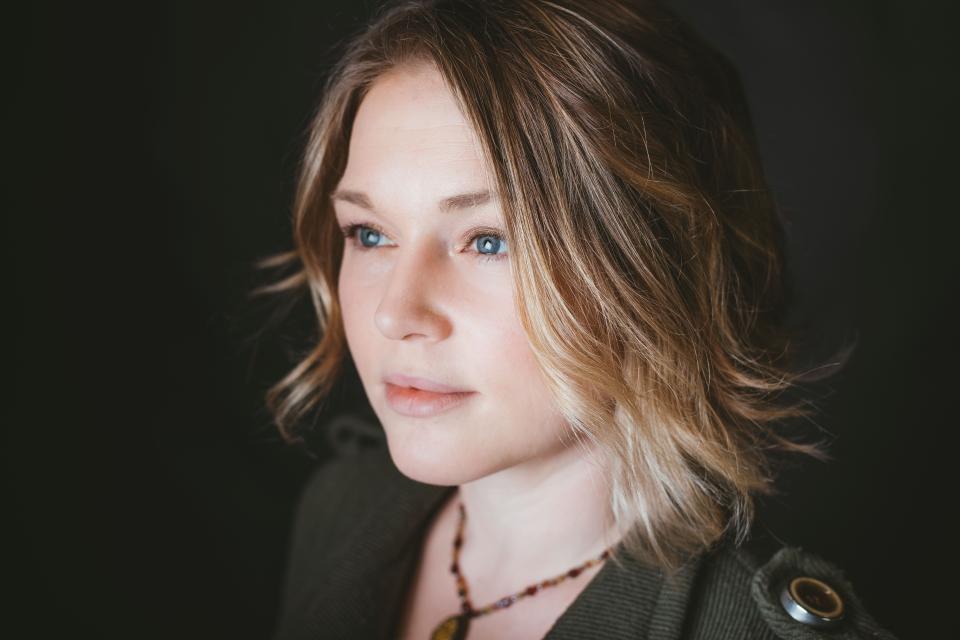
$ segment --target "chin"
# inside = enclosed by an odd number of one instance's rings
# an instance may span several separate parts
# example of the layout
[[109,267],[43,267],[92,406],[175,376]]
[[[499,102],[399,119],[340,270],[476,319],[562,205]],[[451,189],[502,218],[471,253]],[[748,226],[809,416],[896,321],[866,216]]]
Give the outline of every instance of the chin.
[[414,426],[415,433],[403,429],[385,428],[386,437],[389,453],[394,464],[403,475],[415,481],[431,485],[448,486],[460,485],[488,475],[497,469],[488,467],[476,454],[475,447],[461,446],[445,437],[431,437],[429,428]]

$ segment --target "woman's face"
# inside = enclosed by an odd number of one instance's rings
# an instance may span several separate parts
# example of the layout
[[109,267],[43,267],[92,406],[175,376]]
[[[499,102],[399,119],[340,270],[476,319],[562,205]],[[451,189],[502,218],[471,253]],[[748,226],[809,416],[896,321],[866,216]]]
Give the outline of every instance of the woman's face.
[[[560,449],[564,421],[554,407],[518,319],[512,287],[510,249],[504,237],[503,215],[496,196],[462,195],[495,192],[474,132],[459,110],[438,72],[429,65],[395,69],[377,79],[361,103],[353,126],[346,169],[333,200],[339,226],[357,225],[346,240],[339,280],[339,291],[348,345],[369,401],[383,426],[393,461],[406,476],[431,484],[457,485],[524,463],[545,462]],[[397,386],[387,383],[390,376],[413,376],[468,393],[437,394],[409,389],[419,383],[395,379]]]

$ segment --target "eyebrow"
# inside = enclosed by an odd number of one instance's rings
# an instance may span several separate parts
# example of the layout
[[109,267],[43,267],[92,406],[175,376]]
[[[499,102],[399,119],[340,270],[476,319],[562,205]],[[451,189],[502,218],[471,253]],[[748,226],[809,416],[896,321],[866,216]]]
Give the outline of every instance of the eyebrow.
[[[439,210],[447,212],[479,206],[497,198],[496,194],[486,190],[477,191],[459,194],[443,198],[438,203]],[[365,193],[352,190],[342,190],[338,189],[331,194],[331,200],[339,200],[351,203],[373,212],[374,208],[372,201]]]

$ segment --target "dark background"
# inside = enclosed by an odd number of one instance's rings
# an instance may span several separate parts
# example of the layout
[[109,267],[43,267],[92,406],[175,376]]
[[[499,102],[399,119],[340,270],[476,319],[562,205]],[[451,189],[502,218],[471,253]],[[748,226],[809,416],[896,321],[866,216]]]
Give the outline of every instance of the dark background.
[[[5,46],[11,69],[4,103],[6,155],[4,215],[9,295],[5,306],[14,382],[3,420],[3,633],[10,638],[265,638],[274,620],[293,500],[314,459],[275,437],[261,395],[310,336],[306,306],[295,300],[289,320],[266,330],[275,308],[246,294],[265,279],[252,268],[253,260],[290,247],[289,203],[304,131],[338,40],[360,24],[373,2],[267,2],[241,9],[234,4],[168,2],[152,9],[70,3],[36,4],[7,15]],[[739,66],[752,106],[765,162],[788,223],[791,257],[800,295],[792,317],[815,327],[823,353],[851,338],[860,342],[847,369],[828,384],[818,423],[835,435],[833,463],[811,463],[784,476],[785,495],[766,504],[763,516],[790,540],[841,564],[874,617],[902,637],[933,637],[953,626],[955,487],[947,454],[953,444],[957,257],[955,16],[944,3],[849,1],[685,0],[672,3]],[[367,410],[349,377],[327,413]],[[312,445],[320,459],[331,449],[321,438]]]

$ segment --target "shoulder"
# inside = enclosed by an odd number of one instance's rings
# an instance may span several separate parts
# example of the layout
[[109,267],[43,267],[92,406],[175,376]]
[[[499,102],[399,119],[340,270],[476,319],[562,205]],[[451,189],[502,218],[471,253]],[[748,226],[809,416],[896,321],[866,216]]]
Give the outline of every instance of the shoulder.
[[311,472],[301,490],[295,507],[288,545],[282,599],[284,607],[292,606],[297,595],[309,592],[316,576],[326,570],[324,563],[330,560],[332,550],[355,533],[359,523],[369,516],[370,505],[390,487],[392,467],[389,463],[389,453],[378,447],[346,455],[338,455],[321,463]]
[[842,569],[832,562],[802,547],[779,544],[764,536],[756,536],[742,544],[724,543],[704,555],[697,581],[692,592],[687,624],[690,638],[754,638],[768,640],[857,640],[861,639],[896,640],[893,635],[881,627],[866,609]]
[[372,447],[363,451],[347,455],[338,455],[320,464],[312,471],[302,489],[297,504],[294,517],[294,537],[313,541],[317,544],[323,544],[323,538],[338,537],[337,527],[349,530],[358,518],[363,517],[371,500],[391,486],[393,468],[390,464],[388,451],[379,447]]

